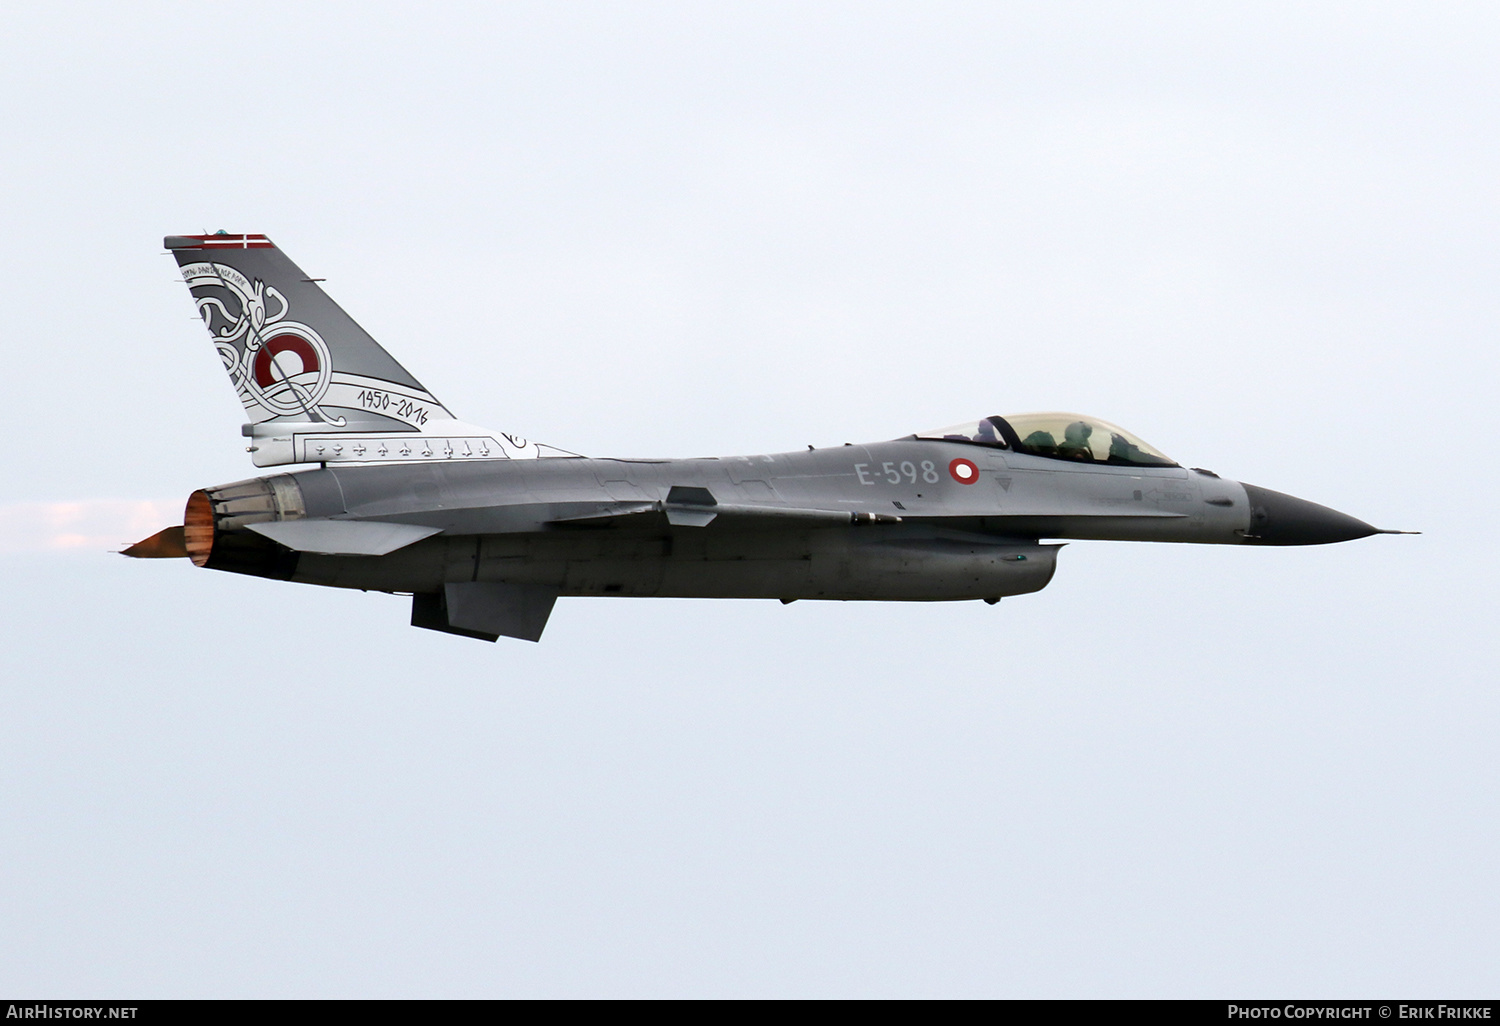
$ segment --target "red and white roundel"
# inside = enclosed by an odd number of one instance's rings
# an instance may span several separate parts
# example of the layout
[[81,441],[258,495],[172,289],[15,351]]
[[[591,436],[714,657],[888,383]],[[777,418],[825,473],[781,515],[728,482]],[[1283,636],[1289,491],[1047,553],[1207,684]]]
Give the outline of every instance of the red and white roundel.
[[[256,382],[262,389],[271,388],[283,377],[291,378],[300,373],[317,373],[322,368],[317,353],[310,341],[296,335],[283,334],[269,340],[257,353],[253,364]],[[276,359],[285,353],[292,353],[301,361],[300,372],[286,373],[287,361]],[[272,364],[274,359],[281,374],[274,373]]]
[[949,470],[951,475],[959,484],[970,485],[976,483],[979,477],[979,472],[976,464],[966,458],[956,458],[949,463]]

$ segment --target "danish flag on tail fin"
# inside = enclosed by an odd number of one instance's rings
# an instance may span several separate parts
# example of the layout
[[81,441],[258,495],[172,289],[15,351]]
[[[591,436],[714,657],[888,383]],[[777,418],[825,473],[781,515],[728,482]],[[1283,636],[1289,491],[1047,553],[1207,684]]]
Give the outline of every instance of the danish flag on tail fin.
[[369,463],[532,458],[575,454],[460,422],[266,236],[222,234],[166,237],[164,244],[176,260],[250,421],[244,429],[255,466],[271,466],[295,463]]

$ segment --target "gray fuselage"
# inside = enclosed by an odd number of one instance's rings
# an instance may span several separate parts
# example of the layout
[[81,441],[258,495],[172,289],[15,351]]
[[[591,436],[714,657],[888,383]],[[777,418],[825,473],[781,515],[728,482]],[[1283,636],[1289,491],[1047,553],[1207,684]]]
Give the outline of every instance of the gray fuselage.
[[[1037,591],[1053,576],[1057,546],[1040,544],[1039,538],[1234,543],[1251,541],[1252,506],[1245,486],[1199,470],[1086,464],[961,443],[908,439],[764,456],[660,460],[594,459],[498,460],[333,468],[278,475],[206,491],[214,516],[214,539],[202,565],[320,585],[398,592],[434,592],[452,582],[489,581],[540,586],[559,594],[802,599],[929,600],[989,599]],[[439,528],[441,533],[385,555],[357,556],[294,552],[245,529],[250,523],[300,518],[383,522]]]

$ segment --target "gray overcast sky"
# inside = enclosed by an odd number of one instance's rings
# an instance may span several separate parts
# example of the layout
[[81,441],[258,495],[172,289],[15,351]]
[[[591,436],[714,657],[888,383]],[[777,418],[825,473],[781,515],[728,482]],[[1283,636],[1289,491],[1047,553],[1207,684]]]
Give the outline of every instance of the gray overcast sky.
[[[535,995],[1490,996],[1500,983],[1494,508],[1500,194],[1500,13],[1486,3],[766,4],[45,4],[11,9],[0,45],[0,341],[8,374],[0,520],[0,991],[43,995],[466,996]],[[237,404],[159,238],[214,228],[269,233],[460,417],[592,455],[713,455],[880,439],[994,412],[1077,409],[1121,423],[1179,460],[1426,535],[1300,550],[1076,543],[1047,591],[996,606],[561,600],[542,644],[472,642],[408,628],[406,602],[120,559],[104,550],[168,524],[191,489],[250,476]]]

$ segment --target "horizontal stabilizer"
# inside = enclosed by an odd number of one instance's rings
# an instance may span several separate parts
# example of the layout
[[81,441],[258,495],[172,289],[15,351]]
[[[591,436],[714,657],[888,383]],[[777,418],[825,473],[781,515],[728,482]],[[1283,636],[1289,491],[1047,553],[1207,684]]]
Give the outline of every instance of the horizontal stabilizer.
[[305,519],[248,524],[247,528],[295,551],[327,555],[374,556],[385,555],[441,532],[442,528],[395,523],[317,519]]

